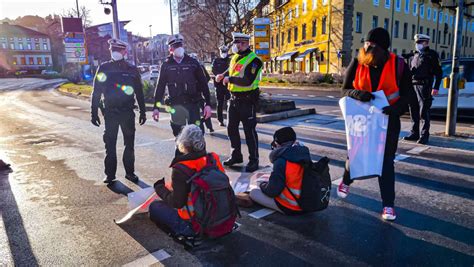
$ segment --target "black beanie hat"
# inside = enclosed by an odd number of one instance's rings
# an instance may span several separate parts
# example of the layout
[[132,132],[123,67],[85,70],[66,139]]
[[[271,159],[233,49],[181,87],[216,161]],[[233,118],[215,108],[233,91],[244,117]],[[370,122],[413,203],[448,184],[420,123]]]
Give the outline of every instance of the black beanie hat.
[[374,43],[387,51],[390,46],[390,36],[388,31],[383,28],[379,27],[373,29],[368,32],[366,36],[365,41],[369,41]]
[[275,142],[281,145],[287,142],[294,141],[292,142],[296,141],[296,134],[294,130],[290,127],[285,127],[276,131],[273,136],[274,141],[272,143],[273,147]]

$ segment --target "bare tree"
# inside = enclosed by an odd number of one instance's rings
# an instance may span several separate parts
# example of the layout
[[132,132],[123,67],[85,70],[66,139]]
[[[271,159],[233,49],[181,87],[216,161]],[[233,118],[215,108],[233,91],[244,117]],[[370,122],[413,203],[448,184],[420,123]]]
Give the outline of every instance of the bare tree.
[[[92,22],[91,16],[90,13],[91,11],[84,6],[81,6],[79,9],[79,17],[82,19],[84,28],[91,26]],[[72,9],[64,10],[63,11],[61,15],[63,17],[77,17],[78,13],[77,9],[71,8]]]

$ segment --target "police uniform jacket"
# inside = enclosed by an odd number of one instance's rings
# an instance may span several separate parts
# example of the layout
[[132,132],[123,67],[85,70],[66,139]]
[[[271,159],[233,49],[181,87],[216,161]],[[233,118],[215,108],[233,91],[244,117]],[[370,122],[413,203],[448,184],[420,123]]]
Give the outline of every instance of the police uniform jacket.
[[408,61],[410,69],[412,72],[412,79],[415,83],[420,82],[424,84],[433,84],[433,77],[435,77],[435,82],[433,88],[437,90],[439,89],[442,78],[442,71],[439,60],[439,57],[436,51],[429,48],[430,47],[425,47],[420,51],[416,51],[412,53]]
[[146,113],[143,89],[140,73],[137,68],[124,60],[115,61],[111,60],[101,64],[97,70],[96,75],[94,79],[91,105],[93,114],[97,115],[100,100],[103,94],[104,107],[106,111],[111,110],[117,110],[124,111],[133,110],[135,106],[135,96],[141,113]]
[[[238,77],[229,77],[229,82],[239,86],[250,86],[254,82],[258,75],[260,70],[263,66],[263,62],[257,57],[251,61],[246,68],[244,72],[244,76],[242,78]],[[234,98],[240,98],[250,96],[254,96],[258,98],[258,90],[259,89],[247,92],[231,92]],[[238,52],[239,58],[238,56],[237,61],[248,55],[252,50],[248,49],[242,52]],[[229,76],[229,70],[223,75],[225,76]]]
[[157,83],[155,93],[155,108],[157,107],[157,103],[163,103],[165,88],[168,88],[170,104],[175,105],[179,104],[196,103],[201,102],[203,96],[206,105],[210,105],[210,96],[208,84],[205,75],[199,62],[186,54],[185,55],[180,63],[176,62],[171,54],[162,65],[160,72],[160,76]]

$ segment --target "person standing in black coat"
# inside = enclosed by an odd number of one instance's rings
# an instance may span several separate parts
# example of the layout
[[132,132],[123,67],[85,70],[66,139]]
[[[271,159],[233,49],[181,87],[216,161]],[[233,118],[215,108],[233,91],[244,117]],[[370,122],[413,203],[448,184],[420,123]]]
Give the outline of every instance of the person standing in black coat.
[[[218,82],[214,79],[214,85],[216,90],[217,106],[217,113],[218,121],[220,122],[220,126],[225,126],[223,112],[226,101],[230,98],[230,93],[228,90],[227,86],[222,83]],[[230,58],[228,54],[228,46],[223,45],[219,48],[220,52],[220,57],[214,59],[212,66],[212,73],[216,76],[219,74],[224,73],[228,70],[230,62]]]

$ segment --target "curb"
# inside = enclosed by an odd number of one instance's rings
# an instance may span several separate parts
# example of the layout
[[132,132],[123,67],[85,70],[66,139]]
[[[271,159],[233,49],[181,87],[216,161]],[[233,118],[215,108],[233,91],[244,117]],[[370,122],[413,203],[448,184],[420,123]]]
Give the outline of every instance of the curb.
[[291,90],[310,91],[324,91],[328,92],[331,91],[331,92],[335,91],[339,91],[341,90],[340,87],[316,87],[310,86],[306,87],[302,86],[294,86],[296,87],[288,86],[270,86],[264,85],[266,86],[259,86],[259,88],[263,90],[267,89],[282,90]]

